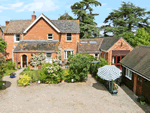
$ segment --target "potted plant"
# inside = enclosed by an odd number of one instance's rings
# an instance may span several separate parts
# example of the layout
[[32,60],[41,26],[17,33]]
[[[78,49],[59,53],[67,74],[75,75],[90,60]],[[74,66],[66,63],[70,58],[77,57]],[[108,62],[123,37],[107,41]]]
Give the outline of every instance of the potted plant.
[[20,65],[18,65],[17,68],[20,69]]
[[18,64],[20,64],[20,61],[18,61]]
[[142,96],[140,99],[140,101],[141,105],[145,105],[145,98]]
[[10,72],[10,78],[15,78],[16,76],[15,77],[16,73],[12,72],[11,74]]

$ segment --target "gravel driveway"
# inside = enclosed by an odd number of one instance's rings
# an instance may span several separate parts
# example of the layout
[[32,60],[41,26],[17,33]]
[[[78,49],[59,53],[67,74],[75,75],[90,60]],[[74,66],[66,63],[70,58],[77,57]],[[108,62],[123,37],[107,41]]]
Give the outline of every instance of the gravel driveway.
[[[119,87],[117,96],[112,96],[106,89],[103,85],[98,83],[89,75],[89,80],[85,83],[63,83],[50,85],[46,84],[39,84],[35,83],[30,86],[24,87],[19,87],[16,85],[16,81],[18,77],[10,80],[9,76],[5,76],[3,79],[11,82],[11,86],[5,90],[0,91],[0,113],[110,113],[142,113],[144,112],[127,94]],[[18,71],[16,76],[19,76],[20,71]]]

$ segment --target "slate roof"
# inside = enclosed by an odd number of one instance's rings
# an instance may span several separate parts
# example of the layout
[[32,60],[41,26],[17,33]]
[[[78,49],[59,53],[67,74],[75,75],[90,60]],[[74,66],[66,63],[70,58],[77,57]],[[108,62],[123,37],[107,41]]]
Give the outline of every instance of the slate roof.
[[[99,53],[99,49],[101,45],[103,39],[101,38],[97,38],[93,39],[80,39],[79,43],[78,44],[78,53]],[[98,43],[94,44],[90,44],[89,42],[91,41],[95,41]],[[84,41],[85,41],[88,43],[80,43]]]
[[[79,21],[77,20],[51,20],[43,14],[41,15],[45,16],[51,23],[53,23],[54,26],[58,28],[61,32],[62,33],[80,33]],[[8,34],[21,33],[28,27],[30,26],[32,22],[30,21],[32,20],[11,20],[7,26],[4,33]]]
[[126,56],[121,61],[120,63],[128,67],[128,68],[133,70],[150,79],[150,46],[146,46],[140,45],[138,46],[133,50]]
[[11,34],[16,33],[21,33],[32,23],[31,20],[11,20],[8,25],[7,25],[4,33],[9,34],[10,34],[13,33]]
[[63,33],[80,33],[79,21],[77,20],[51,20],[52,23]]
[[40,40],[21,40],[18,44],[16,48],[15,47],[14,52],[56,52],[58,48],[59,42],[58,41],[54,41]]
[[101,45],[100,49],[102,49],[106,51],[116,43],[121,37],[105,37],[104,36],[103,41]]
[[0,27],[4,33],[6,26],[0,26]]

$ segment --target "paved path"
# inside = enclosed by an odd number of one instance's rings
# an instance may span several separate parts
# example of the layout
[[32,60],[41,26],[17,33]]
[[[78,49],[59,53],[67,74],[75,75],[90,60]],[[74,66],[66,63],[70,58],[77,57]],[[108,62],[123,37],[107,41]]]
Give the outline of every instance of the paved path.
[[124,91],[124,90],[119,87],[118,91],[120,92],[115,96],[112,96],[106,89],[103,85],[98,83],[89,75],[88,81],[83,83],[70,83],[50,84],[52,85],[44,84],[39,84],[35,83],[30,86],[24,87],[18,87],[16,81],[19,76],[19,74],[21,70],[17,71],[17,77],[13,79],[11,79],[7,76],[4,77],[4,80],[9,80],[12,84],[8,89],[0,91],[0,113],[144,113],[144,110],[141,109]]

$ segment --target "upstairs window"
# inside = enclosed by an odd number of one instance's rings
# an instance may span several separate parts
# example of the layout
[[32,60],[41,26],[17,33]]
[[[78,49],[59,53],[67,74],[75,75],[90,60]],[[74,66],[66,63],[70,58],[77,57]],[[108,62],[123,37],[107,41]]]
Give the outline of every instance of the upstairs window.
[[66,38],[67,42],[71,42],[72,40],[72,34],[71,33],[67,33],[67,38],[66,36],[67,40]]
[[48,34],[47,37],[48,40],[53,40],[53,34]]
[[20,34],[15,34],[14,37],[14,42],[19,42],[20,40]]

